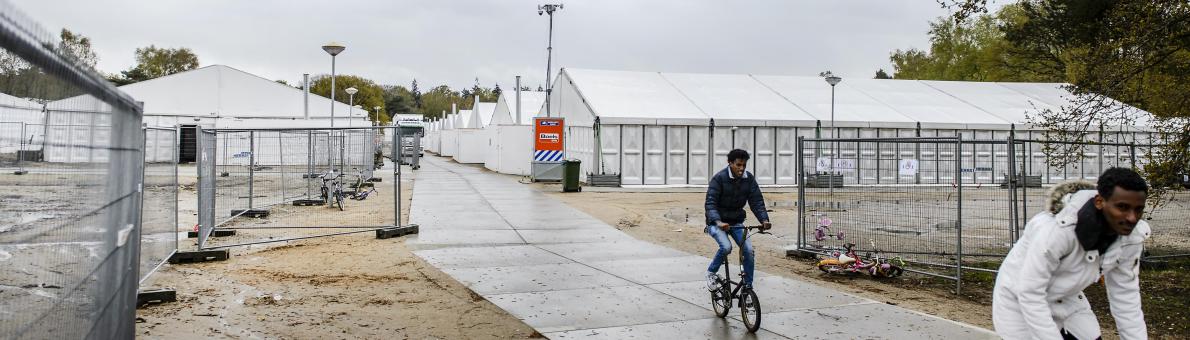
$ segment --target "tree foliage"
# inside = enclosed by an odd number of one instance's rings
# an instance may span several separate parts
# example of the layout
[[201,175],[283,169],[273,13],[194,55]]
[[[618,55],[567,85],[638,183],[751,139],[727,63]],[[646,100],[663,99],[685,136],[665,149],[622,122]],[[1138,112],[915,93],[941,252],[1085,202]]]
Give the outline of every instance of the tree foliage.
[[[32,65],[20,57],[5,50],[0,50],[0,92],[23,98],[31,98],[42,102],[55,100],[75,96],[81,94],[77,87],[70,85]],[[92,47],[90,38],[63,28],[59,36],[60,40],[56,48],[58,52],[74,60],[79,64],[93,70],[99,59]]]
[[160,48],[153,45],[135,49],[136,65],[128,70],[121,72],[121,76],[109,77],[109,80],[119,85],[125,85],[195,69],[199,67],[199,60],[196,54],[188,48]]
[[[1147,158],[1150,162],[1142,170],[1155,187],[1168,186],[1190,167],[1190,59],[1190,2],[1174,0],[1024,0],[1005,6],[994,14],[977,15],[986,12],[986,0],[938,0],[943,6],[957,10],[951,20],[941,19],[931,24],[929,51],[914,50],[895,51],[890,58],[894,64],[894,78],[984,81],[1064,82],[1071,93],[1070,104],[1059,109],[1030,112],[1030,123],[1046,131],[1046,140],[1069,142],[1094,140],[1091,135],[1116,126],[1132,126],[1142,119],[1153,118],[1150,128],[1157,132],[1162,147],[1153,148]],[[1051,143],[1045,147],[1055,166],[1063,166],[1081,157],[1084,145]]]
[[[391,116],[387,114],[379,114],[373,107],[380,106],[380,112],[385,112],[385,98],[384,89],[371,80],[359,76],[349,75],[335,75],[335,100],[345,104],[361,105],[360,111],[367,112],[368,119],[375,125],[387,125],[391,120]],[[310,93],[319,95],[329,98],[331,97],[331,75],[318,75],[311,80]],[[353,96],[348,95],[345,90],[350,87],[355,87],[359,91]],[[348,112],[335,112],[346,116]],[[358,115],[363,112],[354,112]]]

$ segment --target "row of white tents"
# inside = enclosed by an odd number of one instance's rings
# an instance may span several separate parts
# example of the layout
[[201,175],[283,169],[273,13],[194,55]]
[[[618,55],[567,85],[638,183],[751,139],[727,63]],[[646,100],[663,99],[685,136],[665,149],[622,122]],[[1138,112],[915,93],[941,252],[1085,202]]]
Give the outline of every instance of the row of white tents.
[[[726,163],[726,152],[738,147],[753,154],[748,167],[763,185],[796,185],[796,138],[928,137],[961,136],[965,139],[1005,140],[1011,132],[1019,139],[1041,139],[1043,134],[1030,124],[1030,115],[1070,105],[1073,96],[1061,84],[855,79],[845,79],[833,89],[820,77],[669,73],[597,70],[568,68],[561,70],[551,93],[552,116],[566,118],[566,158],[581,160],[584,179],[587,174],[619,174],[624,185],[702,185]],[[522,110],[533,108],[518,122],[506,124],[509,92],[493,108],[484,102],[430,124],[426,142],[430,150],[464,163],[482,163],[495,172],[528,175],[533,137],[531,117],[546,115],[535,96]],[[988,183],[1002,181],[1008,170],[1006,145],[971,145],[958,152],[917,152],[907,155],[901,150],[868,150],[853,143],[841,146],[837,156],[843,158],[875,154],[937,162],[963,157],[962,181]],[[1082,163],[1052,169],[1040,147],[1027,150],[1028,166],[1050,183],[1069,178],[1094,179],[1105,167],[1130,164],[1132,149],[1098,146],[1086,149]],[[1146,112],[1136,110],[1139,118],[1130,126],[1105,126],[1087,142],[1154,143]],[[902,183],[894,165],[885,171],[860,170],[848,175],[847,182],[863,184]],[[930,183],[952,183],[954,175],[940,172],[923,179]],[[803,157],[815,152],[830,154],[830,150],[803,151]]]
[[518,96],[517,91],[503,91],[496,102],[475,102],[471,110],[460,110],[456,113],[446,114],[443,119],[432,122],[428,125],[424,142],[426,149],[442,156],[451,157],[459,163],[470,164],[482,164],[488,169],[502,173],[529,176],[533,144],[533,118],[539,114],[545,100],[544,92],[521,91]]

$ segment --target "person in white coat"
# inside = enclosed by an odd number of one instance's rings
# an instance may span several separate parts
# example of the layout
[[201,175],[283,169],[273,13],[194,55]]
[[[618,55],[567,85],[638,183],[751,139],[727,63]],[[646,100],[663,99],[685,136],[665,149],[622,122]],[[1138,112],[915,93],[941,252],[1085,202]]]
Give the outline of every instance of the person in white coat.
[[1150,227],[1142,218],[1149,187],[1133,169],[1113,168],[1102,173],[1093,191],[1078,182],[1056,186],[1050,194],[1050,209],[1035,216],[1028,222],[1022,236],[1013,247],[1000,267],[993,292],[993,322],[997,334],[1006,339],[1096,339],[1101,337],[1100,326],[1082,290],[1102,278],[1106,287],[1109,304],[1120,338],[1124,340],[1147,339],[1147,331],[1142,311],[1139,284],[1139,262],[1144,240],[1150,236]]

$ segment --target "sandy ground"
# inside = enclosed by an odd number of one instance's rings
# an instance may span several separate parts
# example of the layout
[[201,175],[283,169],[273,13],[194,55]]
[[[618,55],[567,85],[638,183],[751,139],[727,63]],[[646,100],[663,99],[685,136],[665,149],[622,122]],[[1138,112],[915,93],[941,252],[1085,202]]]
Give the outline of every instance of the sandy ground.
[[[231,338],[280,338],[373,339],[386,338],[449,339],[527,338],[536,336],[531,328],[415,256],[402,239],[378,240],[372,232],[296,241],[273,247],[233,247],[231,261],[167,266],[152,278],[151,286],[172,288],[178,291],[178,302],[144,307],[138,311],[138,336],[146,338],[186,339]],[[359,212],[392,210],[391,189],[365,201],[351,201],[348,210]],[[328,213],[317,207],[288,213],[329,221]],[[411,182],[404,182],[403,217],[406,221],[412,189]],[[275,211],[274,216],[281,220],[291,220]],[[356,214],[334,215],[349,219]],[[383,184],[389,188],[391,178],[386,178]],[[193,239],[182,243],[193,246]]]

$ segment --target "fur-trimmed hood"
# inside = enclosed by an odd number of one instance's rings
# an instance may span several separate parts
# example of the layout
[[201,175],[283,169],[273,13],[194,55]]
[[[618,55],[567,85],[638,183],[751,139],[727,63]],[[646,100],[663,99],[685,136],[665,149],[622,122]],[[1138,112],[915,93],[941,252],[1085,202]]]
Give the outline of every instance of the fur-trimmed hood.
[[1097,188],[1096,184],[1092,182],[1084,180],[1070,180],[1058,184],[1052,187],[1047,191],[1046,210],[1052,214],[1057,214],[1065,207],[1070,200],[1070,195],[1081,190],[1092,190]]

